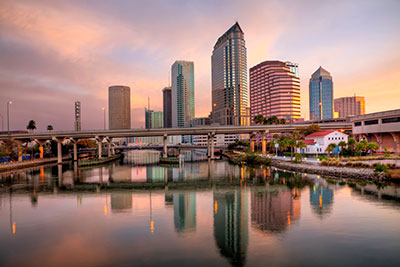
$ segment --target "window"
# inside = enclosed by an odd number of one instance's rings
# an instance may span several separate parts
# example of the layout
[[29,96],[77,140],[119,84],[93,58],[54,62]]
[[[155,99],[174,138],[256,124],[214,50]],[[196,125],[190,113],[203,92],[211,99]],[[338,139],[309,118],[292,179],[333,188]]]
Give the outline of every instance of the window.
[[354,123],[355,127],[363,125],[362,124],[362,122],[356,122]]
[[370,121],[366,121],[365,120],[364,125],[373,125],[378,124],[378,120],[368,120]]
[[391,123],[400,122],[400,117],[394,117],[392,118],[388,118],[382,119],[382,123]]

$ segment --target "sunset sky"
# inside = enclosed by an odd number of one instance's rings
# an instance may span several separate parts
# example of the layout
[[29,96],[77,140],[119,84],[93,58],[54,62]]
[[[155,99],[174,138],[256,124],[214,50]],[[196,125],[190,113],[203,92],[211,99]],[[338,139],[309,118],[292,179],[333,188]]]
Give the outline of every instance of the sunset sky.
[[131,86],[132,127],[144,127],[144,109],[150,96],[152,109],[162,110],[162,88],[168,85],[171,66],[175,60],[194,60],[195,72],[195,116],[207,116],[211,108],[211,53],[217,38],[237,21],[245,33],[249,68],[265,60],[291,61],[299,64],[301,87],[302,117],[309,118],[308,82],[311,75],[320,65],[332,74],[334,82],[334,97],[357,95],[366,96],[366,113],[400,108],[400,0],[323,1],[319,0],[290,1],[280,0],[273,1],[205,0],[197,1],[147,0],[105,1],[9,0],[1,0],[0,7],[0,113],[4,118],[4,126],[6,130],[6,104],[9,99],[14,102],[11,107],[11,130],[24,129],[30,119],[36,120],[38,131],[44,131],[48,124],[52,124],[55,130],[73,130],[74,102],[78,99],[82,104],[82,129],[101,129],[103,125],[103,106],[107,107],[108,86],[117,84]]

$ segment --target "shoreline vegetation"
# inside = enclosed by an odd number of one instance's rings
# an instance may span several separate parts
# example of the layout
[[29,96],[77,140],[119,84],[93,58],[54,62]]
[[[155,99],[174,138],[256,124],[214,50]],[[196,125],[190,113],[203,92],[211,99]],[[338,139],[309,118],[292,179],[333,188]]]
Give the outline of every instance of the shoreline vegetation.
[[[395,164],[391,164],[375,163],[371,165],[360,162],[363,158],[359,158],[356,160],[348,159],[346,164],[344,164],[339,160],[335,158],[330,158],[322,161],[318,164],[312,164],[304,162],[295,157],[293,161],[287,161],[276,159],[263,157],[255,153],[243,153],[227,152],[223,154],[229,159],[229,161],[235,164],[261,167],[264,166],[271,166],[285,170],[294,171],[340,178],[363,180],[375,180],[379,181],[386,180],[400,180],[400,168],[397,168]],[[371,157],[367,160],[379,160],[380,158],[373,158]],[[381,158],[385,160],[388,158]]]

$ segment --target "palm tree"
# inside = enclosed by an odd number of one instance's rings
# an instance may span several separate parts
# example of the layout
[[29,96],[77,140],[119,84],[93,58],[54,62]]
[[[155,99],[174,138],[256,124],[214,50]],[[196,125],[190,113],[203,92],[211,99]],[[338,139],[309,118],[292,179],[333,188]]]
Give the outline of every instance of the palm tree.
[[285,118],[281,118],[280,120],[280,124],[286,124],[286,119]]
[[374,142],[370,142],[369,144],[368,142],[367,149],[368,150],[372,152],[370,153],[373,153],[377,151],[378,149],[379,151],[379,146],[378,144]]
[[50,131],[48,132],[53,131],[53,126],[52,125],[48,125],[47,128],[47,130]]
[[281,148],[282,152],[283,152],[287,149],[288,145],[287,141],[283,139],[284,140],[282,140],[278,143],[280,148]]
[[293,151],[296,146],[296,140],[294,139],[289,139],[288,142],[287,142],[290,148],[291,154],[291,162],[293,159]]
[[34,131],[36,128],[36,124],[34,120],[30,120],[26,128],[28,129],[26,130],[29,130]]
[[268,117],[270,118],[265,118],[264,123],[265,125],[269,125],[273,124],[272,117]]
[[272,124],[279,124],[280,122],[279,118],[276,116],[272,116],[271,118]]
[[299,141],[296,145],[296,147],[300,149],[300,154],[302,154],[302,149],[307,147],[306,146],[306,145],[303,141]]
[[361,151],[366,151],[367,149],[367,145],[368,145],[367,141],[363,140],[359,141],[361,142],[358,142],[355,148],[358,151],[363,152]]
[[353,138],[349,138],[348,141],[347,146],[348,144],[348,146],[351,150],[352,155],[354,154],[353,151],[354,153],[354,148],[356,144],[356,140]]
[[333,150],[338,146],[334,143],[330,143],[325,150],[329,155],[332,151],[333,153]]
[[265,120],[264,116],[260,114],[260,115],[255,116],[253,120],[256,124],[263,124]]
[[343,157],[343,151],[344,147],[348,144],[344,141],[340,141],[342,142],[338,142],[340,143],[338,144],[341,150],[341,154]]

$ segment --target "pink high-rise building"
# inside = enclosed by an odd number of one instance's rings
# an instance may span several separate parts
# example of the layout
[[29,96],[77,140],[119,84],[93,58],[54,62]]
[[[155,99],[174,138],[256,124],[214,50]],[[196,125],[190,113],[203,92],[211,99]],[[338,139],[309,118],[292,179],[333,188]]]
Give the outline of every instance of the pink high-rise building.
[[252,123],[255,116],[262,114],[265,117],[277,116],[280,119],[284,118],[288,121],[293,122],[300,118],[300,81],[298,73],[298,65],[290,62],[272,61],[264,61],[250,69],[250,114]]

